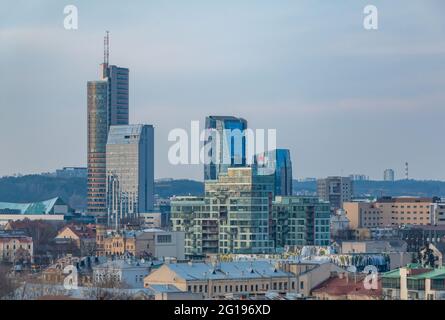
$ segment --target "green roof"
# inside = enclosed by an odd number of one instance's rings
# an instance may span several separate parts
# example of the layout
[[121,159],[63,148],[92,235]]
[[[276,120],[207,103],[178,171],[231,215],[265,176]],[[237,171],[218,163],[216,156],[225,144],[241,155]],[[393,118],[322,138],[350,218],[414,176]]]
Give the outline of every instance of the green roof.
[[400,269],[396,269],[391,271],[390,271],[382,274],[382,277],[387,278],[400,278]]
[[439,268],[425,273],[407,277],[410,279],[415,279],[413,280],[420,279],[445,279],[445,268]]
[[[441,267],[436,269],[419,274],[415,275],[412,275],[408,276],[408,279],[418,280],[423,279],[445,279],[445,267]],[[396,269],[382,274],[382,278],[400,278],[400,269]],[[418,269],[423,267],[419,264],[411,264],[407,265],[408,270],[409,269]]]
[[60,198],[57,197],[55,198],[43,201],[30,203],[16,203],[0,202],[0,210],[6,213],[10,210],[12,214],[18,211],[19,214],[30,214],[28,215],[37,214],[50,214],[56,204],[64,204]]

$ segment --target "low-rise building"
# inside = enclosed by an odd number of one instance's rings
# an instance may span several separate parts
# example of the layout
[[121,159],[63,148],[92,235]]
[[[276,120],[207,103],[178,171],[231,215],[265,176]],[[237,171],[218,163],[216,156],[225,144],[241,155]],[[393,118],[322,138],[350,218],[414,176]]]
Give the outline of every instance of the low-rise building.
[[405,267],[390,271],[382,275],[383,298],[387,300],[445,300],[445,268],[441,267],[436,269],[423,267],[418,264],[410,264]]
[[81,225],[71,224],[64,227],[60,230],[54,240],[58,243],[63,243],[68,242],[74,244],[79,251],[81,256],[91,255],[95,254],[96,248],[96,238],[95,225]]
[[381,281],[377,279],[377,286],[373,288],[366,288],[364,284],[365,275],[361,274],[356,275],[348,274],[340,274],[325,281],[312,291],[312,296],[319,300],[382,300],[382,290]]
[[184,232],[178,231],[168,231],[152,228],[153,229],[148,229],[133,231],[126,231],[114,232],[116,231],[105,232],[100,241],[100,247],[106,256],[121,256],[127,254],[135,257],[156,258],[156,259],[171,258],[182,260],[184,259]]
[[129,289],[144,288],[144,279],[150,272],[153,265],[151,261],[132,259],[121,259],[117,260],[108,261],[102,264],[93,267],[93,285],[116,288],[125,288]]
[[0,231],[0,261],[3,262],[15,263],[18,262],[32,262],[33,258],[33,240],[31,237],[27,236],[22,233],[16,232]]
[[407,225],[429,225],[434,224],[434,215],[436,211],[438,216],[440,216],[440,206],[437,205],[438,198],[401,197],[384,197],[374,201],[345,202],[342,209],[344,209],[353,229],[364,228],[372,228]]
[[264,296],[266,292],[273,291],[282,294],[295,291],[297,286],[295,275],[290,272],[281,271],[278,266],[266,261],[240,261],[234,262],[205,263],[203,262],[189,263],[178,263],[166,264],[154,271],[144,279],[144,284],[146,288],[154,285],[172,285],[185,292],[200,293],[204,299],[223,299],[229,296],[240,298],[250,296]]

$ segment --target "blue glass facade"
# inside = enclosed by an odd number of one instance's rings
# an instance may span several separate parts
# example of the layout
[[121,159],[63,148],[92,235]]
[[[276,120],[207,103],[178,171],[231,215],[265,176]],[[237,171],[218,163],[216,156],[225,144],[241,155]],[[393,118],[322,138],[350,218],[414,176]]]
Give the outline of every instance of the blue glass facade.
[[210,116],[206,118],[206,134],[205,149],[204,180],[217,180],[220,173],[226,173],[229,167],[242,167],[246,166],[246,139],[244,132],[247,128],[247,121],[243,119],[230,116]]
[[256,166],[259,175],[274,175],[274,191],[276,196],[287,196],[292,195],[292,165],[290,153],[289,149],[275,149],[277,150],[268,151],[261,154],[256,155],[254,162]]

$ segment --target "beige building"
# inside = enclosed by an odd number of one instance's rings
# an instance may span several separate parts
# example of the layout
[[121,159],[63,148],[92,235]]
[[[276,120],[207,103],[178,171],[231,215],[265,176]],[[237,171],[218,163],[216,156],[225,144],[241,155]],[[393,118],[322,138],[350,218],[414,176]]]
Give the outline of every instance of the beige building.
[[32,262],[33,256],[33,238],[20,234],[16,234],[12,232],[0,232],[0,261],[6,262],[13,263],[19,260],[25,261]]
[[430,268],[425,268],[416,264],[410,264],[405,267],[388,272],[382,275],[383,298],[387,300],[445,300],[445,268],[441,267],[436,269]]
[[95,254],[96,248],[96,234],[94,225],[78,225],[72,224],[66,226],[61,229],[55,238],[56,242],[60,242],[59,243],[68,241],[74,244],[79,251],[81,256],[87,255],[91,255]]
[[342,205],[350,222],[351,229],[366,228],[375,228],[388,226],[407,225],[428,225],[433,222],[434,198],[403,197],[393,198],[388,197],[379,199],[375,202],[347,202]]
[[283,294],[296,291],[297,285],[295,275],[291,273],[280,270],[279,267],[267,261],[240,261],[236,262],[205,263],[201,262],[197,263],[178,263],[166,264],[154,271],[144,279],[144,285],[146,288],[158,285],[171,285],[183,291],[201,294],[203,298],[208,299],[241,298],[249,296],[262,296],[271,291]]
[[183,260],[184,258],[184,232],[176,232],[166,231],[159,229],[146,229],[137,231],[106,232],[101,236],[103,239],[100,244],[101,249],[103,246],[103,255],[110,256],[114,255],[117,256],[128,254],[137,257],[148,257],[160,259],[165,258],[173,258]]

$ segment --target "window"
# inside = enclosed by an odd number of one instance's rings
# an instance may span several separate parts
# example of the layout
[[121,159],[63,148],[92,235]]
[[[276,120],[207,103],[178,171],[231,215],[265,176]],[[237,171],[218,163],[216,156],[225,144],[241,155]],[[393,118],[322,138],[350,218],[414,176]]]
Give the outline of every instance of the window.
[[160,243],[171,243],[172,241],[172,236],[170,235],[158,235],[157,238],[157,242]]

